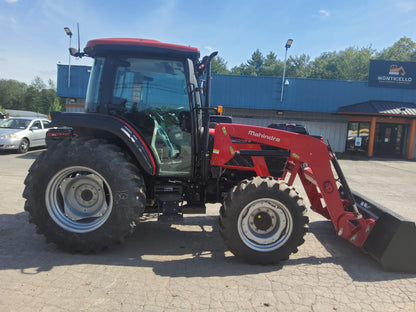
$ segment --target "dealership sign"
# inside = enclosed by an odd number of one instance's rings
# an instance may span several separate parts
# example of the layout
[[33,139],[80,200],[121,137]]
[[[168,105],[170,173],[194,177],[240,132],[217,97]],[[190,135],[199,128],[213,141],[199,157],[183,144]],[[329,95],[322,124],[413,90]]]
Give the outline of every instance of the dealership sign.
[[379,87],[402,88],[416,88],[416,62],[383,61],[381,60],[370,60],[370,64],[368,84],[371,87]]

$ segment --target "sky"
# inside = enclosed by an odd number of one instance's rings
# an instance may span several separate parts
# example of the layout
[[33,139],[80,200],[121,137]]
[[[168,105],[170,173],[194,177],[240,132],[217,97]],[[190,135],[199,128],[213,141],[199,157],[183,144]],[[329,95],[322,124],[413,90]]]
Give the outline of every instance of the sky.
[[[100,38],[123,37],[144,38],[197,47],[202,56],[216,50],[226,62],[229,69],[247,61],[257,48],[266,56],[272,50],[280,60],[284,59],[286,41],[290,38],[294,41],[288,52],[288,56],[307,54],[313,59],[325,52],[341,51],[349,47],[371,47],[379,51],[392,45],[404,35],[416,42],[416,0],[354,0],[344,1],[324,0],[320,1],[300,0],[203,0],[132,0],[120,1],[92,0],[0,0],[0,79],[13,79],[30,84],[36,76],[47,82],[51,78],[56,84],[57,64],[69,64],[69,38],[63,29],[68,26],[72,31],[72,46],[77,48],[77,24],[79,22],[81,49],[85,46],[88,40]],[[91,65],[92,61],[88,58],[79,59],[71,58],[71,65]]]

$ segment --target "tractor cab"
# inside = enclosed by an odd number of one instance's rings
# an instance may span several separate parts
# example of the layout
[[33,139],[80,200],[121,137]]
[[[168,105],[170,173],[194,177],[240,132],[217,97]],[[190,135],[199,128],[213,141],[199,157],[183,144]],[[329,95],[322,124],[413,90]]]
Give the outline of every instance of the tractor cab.
[[194,156],[199,149],[199,139],[202,119],[201,100],[195,69],[198,65],[199,51],[195,48],[184,46],[163,43],[154,40],[134,39],[101,39],[89,41],[84,51],[87,55],[92,56],[94,60],[86,98],[86,111],[116,116],[133,125],[144,139],[149,147],[156,163],[157,175],[171,177],[188,177],[194,174],[193,170]]

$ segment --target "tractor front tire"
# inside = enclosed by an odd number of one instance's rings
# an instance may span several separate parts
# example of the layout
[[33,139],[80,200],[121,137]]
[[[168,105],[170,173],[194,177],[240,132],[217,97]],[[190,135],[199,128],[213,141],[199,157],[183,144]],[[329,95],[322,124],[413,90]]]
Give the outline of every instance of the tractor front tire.
[[65,140],[42,153],[31,167],[25,181],[26,186],[23,195],[26,199],[25,209],[29,214],[29,221],[35,224],[38,232],[46,236],[47,241],[53,242],[60,248],[67,251],[87,253],[100,251],[120,242],[134,230],[135,222],[144,210],[145,204],[145,187],[142,175],[136,166],[131,163],[116,145],[109,144],[101,139],[87,138],[75,138]]
[[233,254],[251,264],[276,264],[280,261],[288,259],[290,254],[298,252],[297,247],[304,243],[304,237],[308,229],[309,220],[306,214],[306,208],[300,195],[290,186],[284,182],[268,177],[255,177],[242,181],[229,192],[220,210],[220,233],[226,245]]

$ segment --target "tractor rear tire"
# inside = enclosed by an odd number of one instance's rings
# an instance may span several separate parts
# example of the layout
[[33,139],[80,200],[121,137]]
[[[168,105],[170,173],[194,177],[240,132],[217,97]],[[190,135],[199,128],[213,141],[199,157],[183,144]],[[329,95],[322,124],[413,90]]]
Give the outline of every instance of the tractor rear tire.
[[290,186],[284,182],[268,177],[255,177],[242,181],[229,192],[220,210],[220,233],[226,245],[233,254],[251,264],[276,264],[280,261],[288,259],[290,254],[298,252],[297,247],[304,243],[304,237],[308,229],[309,220],[306,214],[306,208],[300,195]]
[[66,251],[87,253],[100,251],[120,242],[134,230],[135,222],[144,210],[145,204],[145,187],[142,175],[136,166],[131,163],[116,145],[108,144],[105,140],[90,138],[75,138],[65,140],[41,154],[31,167],[25,181],[26,186],[23,195],[26,199],[25,210],[29,212],[29,221],[36,225],[38,233],[45,235],[46,239]]

